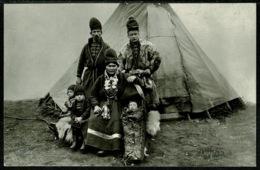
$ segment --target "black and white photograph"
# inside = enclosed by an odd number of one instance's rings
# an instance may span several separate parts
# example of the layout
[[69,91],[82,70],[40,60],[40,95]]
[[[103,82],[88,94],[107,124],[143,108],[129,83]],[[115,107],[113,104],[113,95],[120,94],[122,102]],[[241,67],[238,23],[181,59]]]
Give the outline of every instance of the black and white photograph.
[[4,3],[3,19],[4,39],[4,68],[3,159],[4,167],[22,166],[27,167],[43,166],[82,167],[256,167],[256,24],[256,3],[126,3]]

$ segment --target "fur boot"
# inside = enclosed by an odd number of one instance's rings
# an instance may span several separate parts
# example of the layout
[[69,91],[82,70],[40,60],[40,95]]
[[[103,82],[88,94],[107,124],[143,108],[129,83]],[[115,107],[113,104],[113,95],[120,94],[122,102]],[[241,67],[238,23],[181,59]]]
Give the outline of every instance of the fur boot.
[[153,136],[155,136],[156,135],[159,130],[160,132],[160,114],[159,112],[155,110],[151,110],[148,114],[148,116],[146,124],[146,129],[147,133]]

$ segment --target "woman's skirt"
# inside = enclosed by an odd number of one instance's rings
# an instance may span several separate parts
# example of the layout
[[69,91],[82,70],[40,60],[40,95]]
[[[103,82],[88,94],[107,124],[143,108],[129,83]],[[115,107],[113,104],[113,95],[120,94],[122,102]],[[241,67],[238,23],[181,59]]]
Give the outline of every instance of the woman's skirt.
[[[112,104],[111,109],[112,107],[111,118],[109,119],[105,119],[100,115],[102,114],[97,115],[92,111],[91,110],[91,115],[89,119],[88,127],[87,132],[87,136],[85,140],[85,144],[99,149],[99,150],[110,151],[118,150],[122,149],[122,124],[120,119],[122,111],[122,109],[120,105],[115,101]],[[102,107],[104,102],[101,102],[101,107]]]

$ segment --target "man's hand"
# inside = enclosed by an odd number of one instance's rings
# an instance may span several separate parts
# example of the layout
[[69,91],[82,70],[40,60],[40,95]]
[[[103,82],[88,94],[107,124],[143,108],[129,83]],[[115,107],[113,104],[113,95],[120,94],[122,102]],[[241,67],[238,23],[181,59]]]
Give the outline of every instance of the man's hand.
[[150,69],[147,69],[143,71],[143,75],[148,76],[152,75],[151,74],[151,73]]
[[132,82],[136,79],[136,76],[131,76],[127,78],[127,81],[131,83]]
[[98,106],[96,105],[94,108],[94,113],[98,113],[101,112],[102,109]]
[[82,81],[81,78],[77,77],[76,84],[79,84],[80,85]]

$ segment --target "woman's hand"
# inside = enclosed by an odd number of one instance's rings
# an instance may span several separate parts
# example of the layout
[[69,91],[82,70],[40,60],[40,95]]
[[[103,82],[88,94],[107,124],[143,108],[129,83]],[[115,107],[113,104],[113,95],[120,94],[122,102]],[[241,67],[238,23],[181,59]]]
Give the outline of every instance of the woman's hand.
[[102,109],[98,106],[96,105],[94,108],[94,113],[98,113],[101,112]]
[[82,117],[76,117],[75,120],[76,122],[80,122],[82,119]]
[[128,83],[129,82],[133,82],[136,78],[136,76],[131,76],[127,78]]
[[79,84],[80,85],[82,81],[81,78],[77,77],[76,84]]

